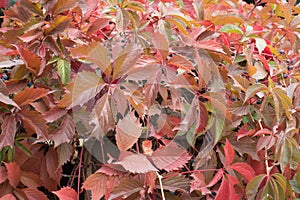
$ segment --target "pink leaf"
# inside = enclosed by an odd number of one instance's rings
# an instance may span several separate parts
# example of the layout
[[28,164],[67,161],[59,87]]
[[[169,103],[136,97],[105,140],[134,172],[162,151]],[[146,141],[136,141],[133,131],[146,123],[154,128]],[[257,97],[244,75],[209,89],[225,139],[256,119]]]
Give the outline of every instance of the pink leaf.
[[156,169],[147,158],[145,155],[141,154],[133,154],[128,156],[127,156],[120,161],[119,164],[121,164],[124,168],[130,172],[135,173],[145,173],[151,171],[156,171]]
[[225,166],[226,167],[231,164],[234,158],[234,151],[231,145],[228,140],[227,138],[226,141],[224,148],[225,156],[226,159]]
[[13,194],[7,194],[3,196],[0,198],[0,200],[17,200]]
[[238,172],[244,176],[247,181],[249,181],[253,178],[255,177],[255,172],[251,166],[246,163],[235,163],[230,166],[231,168],[232,169]]
[[20,179],[21,175],[21,171],[20,167],[17,163],[13,162],[9,163],[4,163],[5,166],[7,170],[8,178],[10,185],[11,185],[16,188],[18,186]]
[[141,125],[134,116],[132,112],[131,114],[126,115],[123,119],[118,122],[116,129],[116,142],[118,147],[121,151],[125,151],[130,148],[132,147],[132,145],[136,143],[142,132]]
[[77,192],[72,188],[68,187],[65,187],[61,188],[59,191],[51,192],[55,194],[59,197],[60,200],[77,200]]
[[84,181],[82,188],[87,190],[91,190],[92,194],[92,199],[93,199],[97,200],[102,198],[105,194],[107,189],[107,182],[109,178],[110,177],[101,173],[95,173],[91,175]]
[[61,109],[56,107],[52,109],[47,112],[46,112],[43,114],[44,118],[47,122],[51,122],[55,121],[65,115],[68,112],[64,109]]
[[1,126],[2,131],[0,135],[0,151],[3,147],[8,146],[13,147],[14,145],[14,140],[16,132],[16,121],[15,116],[11,115],[8,115],[4,120]]
[[171,143],[153,152],[152,156],[150,158],[153,162],[156,167],[167,171],[175,170],[182,167],[191,157],[188,152],[184,149],[178,146],[175,142],[171,142]]

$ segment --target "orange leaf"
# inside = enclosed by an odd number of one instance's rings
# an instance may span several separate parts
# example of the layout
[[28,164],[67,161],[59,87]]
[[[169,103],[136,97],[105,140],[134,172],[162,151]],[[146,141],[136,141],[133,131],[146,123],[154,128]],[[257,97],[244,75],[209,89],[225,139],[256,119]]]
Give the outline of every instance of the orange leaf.
[[44,97],[48,95],[49,90],[42,88],[25,88],[24,90],[18,93],[14,96],[14,100],[19,106],[23,106],[33,102],[39,99]]
[[24,61],[26,65],[26,66],[30,71],[36,75],[38,75],[40,71],[41,65],[42,64],[41,59],[39,56],[32,52],[28,50],[21,47],[17,47],[17,49],[21,57]]

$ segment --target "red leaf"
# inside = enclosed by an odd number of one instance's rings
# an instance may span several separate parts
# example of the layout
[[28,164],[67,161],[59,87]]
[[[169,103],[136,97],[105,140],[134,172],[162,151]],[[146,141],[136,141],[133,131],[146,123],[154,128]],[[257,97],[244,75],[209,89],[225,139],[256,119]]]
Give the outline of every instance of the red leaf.
[[18,185],[20,180],[21,175],[21,171],[20,167],[17,163],[13,162],[9,163],[4,163],[6,167],[8,176],[8,178],[10,185],[14,187],[15,189]]
[[155,151],[150,158],[153,162],[156,167],[167,171],[175,170],[182,167],[191,157],[188,152],[184,149],[178,146],[175,142],[171,142],[171,143]]
[[67,114],[64,119],[63,121],[57,129],[51,136],[52,136],[51,138],[54,142],[54,148],[55,148],[61,144],[63,143],[67,143],[73,140],[73,138],[75,134],[75,124],[73,118],[69,115]]
[[129,113],[131,114],[127,114],[123,119],[118,122],[116,129],[116,142],[118,147],[121,151],[125,151],[130,148],[132,147],[132,145],[136,143],[142,132],[141,125],[134,116],[133,113]]
[[232,169],[238,172],[244,176],[247,181],[249,181],[253,178],[255,177],[255,172],[251,166],[246,163],[235,163],[230,166],[231,168]]
[[156,169],[147,158],[145,155],[141,154],[133,154],[128,156],[127,156],[121,160],[118,164],[121,164],[124,168],[130,172],[135,173],[145,173],[151,171],[156,171]]
[[19,92],[14,96],[14,100],[19,106],[23,106],[33,102],[39,99],[44,97],[48,95],[49,90],[42,88],[25,88],[23,91]]
[[55,194],[59,197],[60,200],[77,200],[77,192],[72,188],[68,187],[65,187],[61,188],[59,191],[51,192]]
[[13,148],[14,144],[14,142],[16,131],[16,120],[14,115],[8,115],[4,120],[1,126],[1,129],[2,131],[0,135],[0,151],[3,147],[8,146],[9,146]]
[[24,125],[24,126],[27,132],[30,134],[36,133],[38,137],[46,138],[48,127],[46,124],[46,122],[41,114],[33,110],[31,111],[22,110],[17,114],[22,118]]
[[40,57],[36,54],[28,50],[21,47],[17,47],[19,53],[21,57],[24,61],[26,65],[27,68],[36,75],[38,75],[39,74],[42,62]]
[[47,153],[45,157],[46,161],[46,169],[48,173],[51,178],[55,179],[58,171],[59,166],[58,165],[58,157],[57,152],[52,149],[50,149]]
[[272,131],[269,131],[271,130],[264,128],[266,129],[262,129],[256,132],[253,136],[260,136],[264,134],[271,135],[272,135]]
[[4,182],[8,177],[7,171],[5,167],[1,166],[0,167],[0,184]]
[[231,164],[234,158],[234,151],[231,145],[228,140],[227,138],[226,141],[224,148],[225,156],[226,159],[225,166],[226,167]]
[[91,175],[84,181],[82,188],[87,190],[91,190],[92,195],[92,199],[100,199],[105,195],[107,187],[106,186],[107,182],[109,178],[110,177],[101,173],[95,173]]
[[7,195],[2,196],[0,199],[1,200],[17,200],[14,195],[10,194],[5,194]]
[[245,124],[238,130],[237,134],[237,138],[238,140],[242,138],[247,136],[251,136],[255,133],[255,129],[252,129],[248,130],[248,126],[249,125]]
[[239,198],[240,197],[236,195],[234,188],[234,186],[224,178],[223,177],[221,185],[215,198],[215,200],[238,200]]
[[25,193],[25,194],[28,199],[29,200],[48,200],[47,196],[42,192],[37,189],[33,188],[25,188],[21,190]]
[[199,114],[198,112],[199,117],[197,117],[201,120],[198,120],[197,124],[198,128],[197,129],[197,133],[199,133],[205,130],[208,124],[209,118],[208,112],[205,106],[202,102],[199,101],[198,104],[199,102],[199,108],[198,106],[199,110],[198,108]]
[[223,169],[218,169],[218,171],[214,177],[207,186],[208,187],[214,186],[223,176],[224,172]]

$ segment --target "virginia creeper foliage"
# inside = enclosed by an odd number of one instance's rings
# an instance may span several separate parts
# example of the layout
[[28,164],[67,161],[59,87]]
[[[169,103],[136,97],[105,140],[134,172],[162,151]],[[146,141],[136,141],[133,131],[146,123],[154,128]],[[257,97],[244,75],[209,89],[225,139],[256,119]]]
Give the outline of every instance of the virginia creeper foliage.
[[219,200],[252,199],[295,199],[300,197],[300,154],[299,150],[300,106],[300,30],[300,9],[296,1],[262,0],[248,4],[240,0],[165,0],[161,1],[131,0],[17,0],[13,6],[3,10],[4,16],[0,31],[0,67],[1,71],[0,92],[0,200],[9,199],[59,199],[64,200],[87,199],[215,199]]

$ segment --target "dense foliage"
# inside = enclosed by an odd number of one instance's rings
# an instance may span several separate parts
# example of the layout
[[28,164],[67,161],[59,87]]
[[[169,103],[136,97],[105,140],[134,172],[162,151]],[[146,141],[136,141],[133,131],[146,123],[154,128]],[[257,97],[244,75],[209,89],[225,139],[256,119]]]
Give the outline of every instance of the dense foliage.
[[1,130],[0,139],[0,199],[41,199],[59,199],[63,200],[88,199],[98,200],[102,198],[109,199],[215,199],[219,200],[250,199],[295,199],[300,197],[300,154],[299,150],[300,104],[300,56],[300,7],[295,5],[297,0],[291,0],[287,3],[277,0],[259,0],[248,4],[240,0],[178,0],[149,1],[113,0],[19,0],[11,7],[5,10],[0,35],[0,115]]

